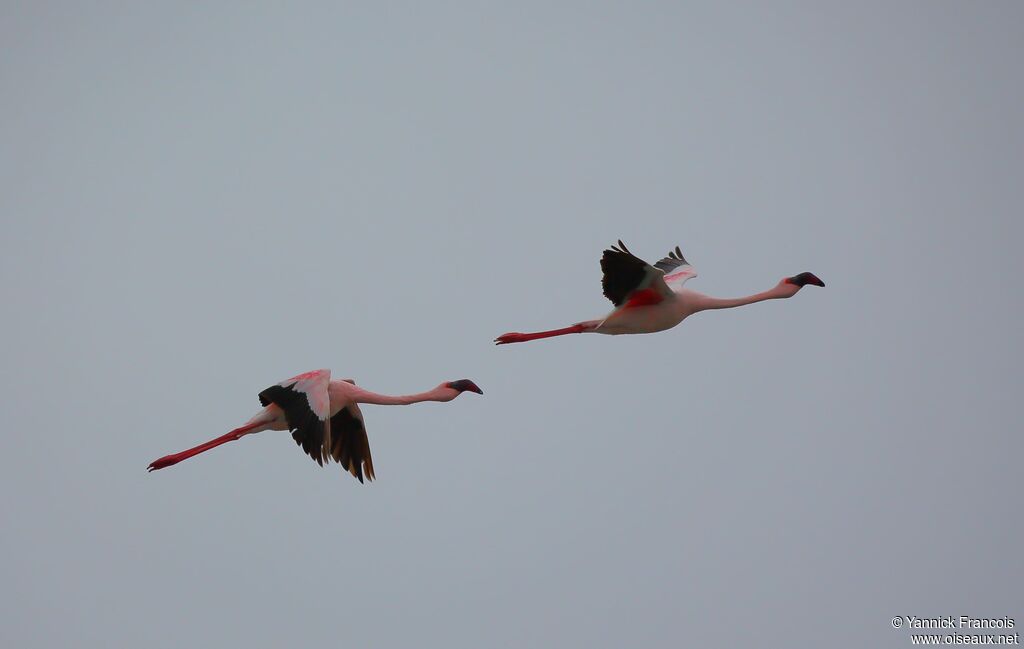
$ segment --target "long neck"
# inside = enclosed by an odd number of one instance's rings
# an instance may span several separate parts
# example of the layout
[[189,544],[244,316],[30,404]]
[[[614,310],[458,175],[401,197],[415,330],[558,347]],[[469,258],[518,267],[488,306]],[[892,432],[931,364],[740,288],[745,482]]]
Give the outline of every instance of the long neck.
[[442,384],[432,390],[416,394],[392,396],[374,393],[364,390],[358,390],[353,394],[354,400],[360,403],[366,403],[380,405],[408,405],[428,401],[449,401],[458,393]]
[[709,296],[702,296],[698,303],[698,310],[719,309],[724,309],[742,306],[755,303],[766,300],[783,298],[788,296],[782,294],[778,287],[773,287],[775,288],[745,297],[733,298],[717,298]]

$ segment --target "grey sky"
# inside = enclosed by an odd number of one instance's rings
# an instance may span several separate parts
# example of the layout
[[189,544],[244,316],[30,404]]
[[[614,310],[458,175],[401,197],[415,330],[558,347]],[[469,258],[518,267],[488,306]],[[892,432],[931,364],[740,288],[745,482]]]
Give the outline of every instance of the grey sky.
[[[6,647],[446,647],[910,646],[909,632],[889,626],[895,615],[1024,616],[1021,495],[1021,290],[1024,8],[1013,2],[807,3],[454,3],[268,4],[4,3],[0,11],[0,238],[4,471],[0,471],[0,644]],[[378,392],[410,392],[469,376],[486,391],[448,404],[364,408],[379,481],[363,487],[335,467],[319,470],[284,433],[262,433],[150,476],[147,462],[226,432],[259,409],[255,393],[280,379],[322,366]],[[697,315],[669,333],[630,337],[578,336],[495,349],[496,334],[562,326],[606,312],[597,258],[617,237],[650,260],[679,244],[701,275],[688,286],[718,296],[753,294],[798,271],[813,270],[829,284],[786,301]]]

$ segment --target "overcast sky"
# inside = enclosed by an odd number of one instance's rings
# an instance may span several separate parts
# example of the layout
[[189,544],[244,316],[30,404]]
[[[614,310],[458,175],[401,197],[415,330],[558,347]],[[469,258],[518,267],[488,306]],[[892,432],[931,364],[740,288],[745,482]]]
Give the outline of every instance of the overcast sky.
[[[910,646],[909,631],[891,628],[894,615],[1014,617],[1024,625],[1021,399],[1021,205],[1024,201],[1024,7],[1014,2],[704,3],[121,3],[7,2],[0,9],[0,168],[3,469],[0,473],[0,644],[6,647],[567,647]],[[260,389],[320,366],[378,392],[408,393],[465,376],[484,389],[447,404],[364,408],[378,480],[362,486],[335,465],[320,469],[280,431],[248,438],[149,475],[149,461],[222,434],[255,413]],[[815,271],[827,284],[782,301],[695,316],[672,331],[646,336],[573,336],[505,347],[490,344],[498,333],[561,327],[606,313],[597,259],[618,238],[651,261],[678,244],[700,273],[687,287],[722,297],[756,293],[799,271]]]

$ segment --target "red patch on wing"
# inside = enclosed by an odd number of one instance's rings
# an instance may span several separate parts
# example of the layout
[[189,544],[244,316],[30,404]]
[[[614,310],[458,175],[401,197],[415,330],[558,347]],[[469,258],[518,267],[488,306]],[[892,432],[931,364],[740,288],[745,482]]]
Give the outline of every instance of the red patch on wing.
[[627,301],[624,305],[624,308],[629,308],[654,305],[662,302],[664,298],[660,293],[653,289],[640,289],[632,293]]

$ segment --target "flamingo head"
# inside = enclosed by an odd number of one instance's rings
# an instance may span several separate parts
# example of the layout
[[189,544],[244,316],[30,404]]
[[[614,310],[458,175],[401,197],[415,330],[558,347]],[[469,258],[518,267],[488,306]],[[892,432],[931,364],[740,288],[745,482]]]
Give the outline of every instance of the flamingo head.
[[794,276],[785,278],[782,282],[793,285],[799,288],[809,284],[821,287],[825,286],[824,282],[811,272],[803,272]]
[[451,381],[445,384],[448,388],[456,390],[460,394],[465,391],[473,392],[479,394],[483,394],[482,390],[472,381],[468,379],[461,379],[459,380]]

